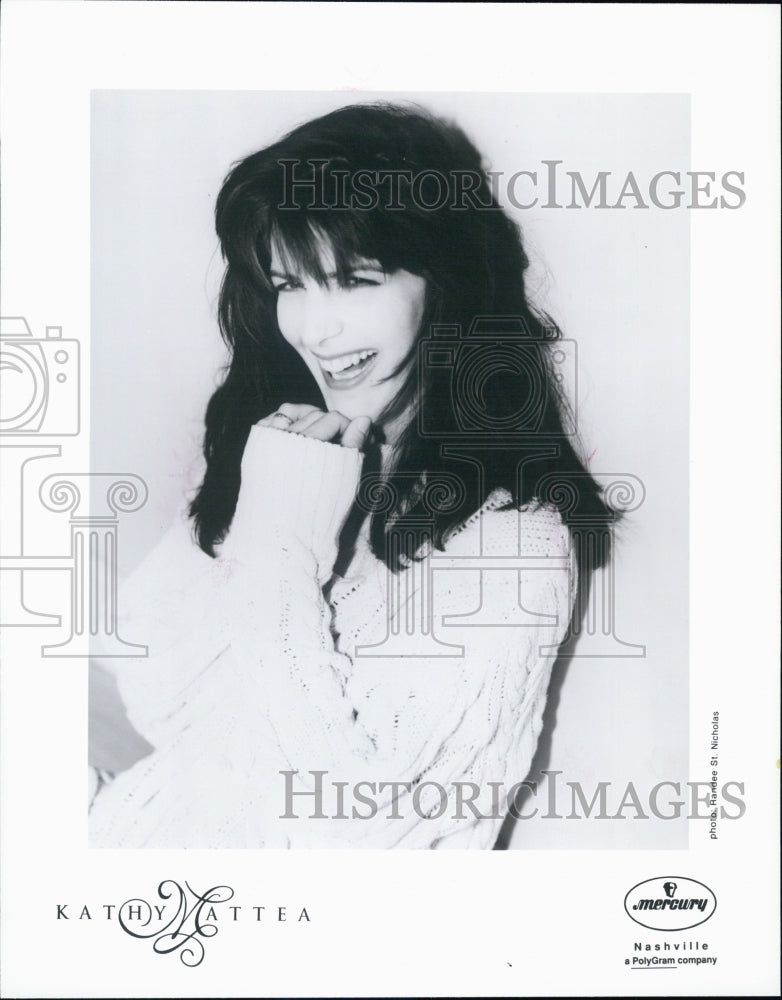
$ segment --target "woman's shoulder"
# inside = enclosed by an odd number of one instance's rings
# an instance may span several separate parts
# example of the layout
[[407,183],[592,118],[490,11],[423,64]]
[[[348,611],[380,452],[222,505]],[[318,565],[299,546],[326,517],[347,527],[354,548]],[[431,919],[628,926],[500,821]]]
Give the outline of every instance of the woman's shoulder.
[[561,514],[555,506],[534,499],[520,506],[516,504],[510,492],[502,487],[491,493],[482,506],[447,538],[445,548],[447,554],[514,555],[548,557],[566,556],[570,548],[569,534]]
[[[492,492],[481,507],[447,540],[443,551],[432,554],[436,580],[435,606],[438,615],[453,616],[454,624],[470,614],[470,609],[482,609],[469,624],[498,625],[538,625],[552,628],[550,640],[540,640],[546,644],[558,644],[562,635],[556,630],[570,619],[577,579],[577,569],[567,527],[558,509],[535,499],[519,506],[508,491],[499,489]],[[481,645],[485,649],[496,644],[504,650],[508,635],[482,631]],[[511,649],[520,648],[517,634],[511,641]],[[551,616],[546,626],[545,615]]]

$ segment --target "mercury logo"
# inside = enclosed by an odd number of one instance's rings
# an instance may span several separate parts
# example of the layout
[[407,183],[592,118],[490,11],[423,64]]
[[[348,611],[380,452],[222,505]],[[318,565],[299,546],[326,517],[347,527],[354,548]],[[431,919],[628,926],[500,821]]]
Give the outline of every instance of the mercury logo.
[[689,929],[703,923],[711,917],[716,908],[716,898],[709,888],[696,880],[678,877],[660,877],[647,880],[633,887],[626,895],[624,905],[628,916],[641,926],[662,931],[672,931]]

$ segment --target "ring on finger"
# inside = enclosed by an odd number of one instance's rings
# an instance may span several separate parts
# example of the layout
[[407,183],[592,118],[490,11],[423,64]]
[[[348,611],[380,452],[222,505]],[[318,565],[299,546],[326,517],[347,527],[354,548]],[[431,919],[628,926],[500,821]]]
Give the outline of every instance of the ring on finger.
[[277,411],[272,416],[272,420],[282,419],[286,422],[286,426],[289,427],[293,425],[295,421],[291,417],[284,413]]

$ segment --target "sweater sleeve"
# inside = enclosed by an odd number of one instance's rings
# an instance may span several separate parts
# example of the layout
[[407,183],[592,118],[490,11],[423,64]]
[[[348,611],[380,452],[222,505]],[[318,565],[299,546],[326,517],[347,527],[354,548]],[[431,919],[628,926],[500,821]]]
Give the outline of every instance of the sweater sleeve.
[[[171,586],[167,616],[152,602],[149,659],[124,667],[122,689],[131,720],[156,750],[99,792],[90,815],[91,846],[222,847],[492,847],[506,812],[510,786],[526,778],[539,734],[551,664],[569,621],[574,583],[567,532],[557,513],[541,507],[519,511],[488,503],[438,552],[394,575],[367,551],[349,593],[324,595],[324,585],[332,578],[340,532],[355,498],[363,458],[358,451],[270,428],[254,427],[244,453],[240,496],[231,529],[217,560],[194,558],[182,591]],[[421,639],[408,635],[403,649],[385,643],[389,635],[405,635],[411,613],[433,587],[434,630]],[[164,581],[173,576],[172,562],[163,554],[155,564]],[[476,569],[487,555],[493,570]],[[510,557],[525,556],[523,569]]]
[[[357,650],[348,636],[334,637],[333,609],[323,596],[322,586],[332,575],[339,532],[355,495],[361,458],[351,450],[267,428],[255,428],[244,456],[241,501],[221,556],[230,582],[224,594],[244,625],[232,635],[232,651],[246,699],[262,711],[284,759],[287,821],[278,814],[290,846],[435,847],[492,846],[507,809],[507,796],[512,784],[525,779],[539,734],[551,665],[570,618],[573,584],[567,532],[555,511],[485,510],[475,516],[432,563],[437,615],[448,644],[438,651],[429,641],[384,654],[382,640],[421,597],[427,561],[415,563],[394,578],[382,562],[368,555],[357,609],[348,618],[362,623],[355,636],[366,641]],[[503,569],[501,559],[527,554],[523,569]],[[482,554],[494,559],[493,571],[471,568]],[[366,640],[380,636],[379,656]],[[285,476],[268,476],[268,468],[285,468]],[[393,601],[401,586],[407,597]]]

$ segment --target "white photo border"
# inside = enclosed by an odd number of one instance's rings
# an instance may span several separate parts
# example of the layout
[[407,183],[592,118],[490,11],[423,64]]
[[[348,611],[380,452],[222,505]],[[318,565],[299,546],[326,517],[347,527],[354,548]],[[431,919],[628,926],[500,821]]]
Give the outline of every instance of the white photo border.
[[[739,212],[694,212],[691,218],[691,338],[690,705],[691,773],[702,774],[713,710],[721,713],[722,766],[746,784],[747,812],[739,823],[723,823],[717,844],[693,835],[684,851],[448,853],[296,852],[260,873],[253,852],[87,852],[86,816],[77,821],[72,788],[52,775],[83,772],[87,737],[63,706],[86,701],[86,674],[42,658],[33,675],[22,629],[3,636],[3,991],[15,996],[404,995],[586,995],[663,994],[672,987],[654,972],[636,983],[635,942],[660,943],[665,936],[633,925],[623,907],[625,893],[646,878],[671,875],[700,880],[715,891],[719,905],[712,922],[675,940],[709,944],[717,966],[686,965],[669,972],[680,995],[753,995],[778,991],[778,677],[776,656],[778,516],[778,324],[779,10],[761,5],[637,5],[236,4],[8,2],[2,12],[3,315],[24,312],[33,330],[76,331],[88,356],[90,321],[90,91],[112,89],[452,91],[690,94],[694,169],[744,172],[748,199]],[[164,879],[242,887],[241,912],[207,945],[208,956],[196,970],[120,933],[104,909],[133,895],[150,896]],[[66,443],[74,468],[89,468],[89,414],[82,414],[81,433]],[[255,920],[255,906],[272,915],[284,906],[289,920]],[[58,919],[58,905],[68,905],[71,919]],[[300,920],[303,907],[319,919]]]

